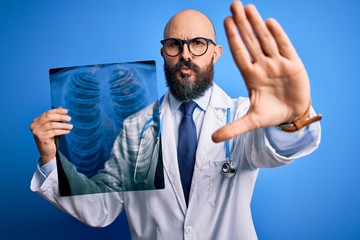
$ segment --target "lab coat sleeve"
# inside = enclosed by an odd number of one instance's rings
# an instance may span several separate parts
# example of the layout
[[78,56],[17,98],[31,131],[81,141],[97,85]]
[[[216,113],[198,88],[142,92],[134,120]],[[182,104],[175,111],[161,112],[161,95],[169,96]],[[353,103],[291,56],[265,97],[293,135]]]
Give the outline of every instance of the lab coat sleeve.
[[[66,175],[71,187],[72,196],[60,196],[59,190],[58,173],[58,168],[53,169],[48,176],[44,175],[38,167],[34,174],[31,183],[31,190],[37,193],[62,210],[88,225],[92,226],[101,227],[109,225],[121,212],[123,208],[123,199],[121,189],[116,187],[118,181],[111,181],[114,179],[118,180],[120,173],[116,174],[118,169],[113,167],[118,160],[114,158],[115,154],[105,163],[105,168],[91,179],[82,174],[77,172],[75,167],[63,155],[59,154],[62,166],[65,170]],[[116,141],[121,141],[122,137],[118,137]],[[115,145],[122,145],[116,142]],[[119,154],[115,155],[119,158]]]
[[46,179],[37,169],[34,174],[31,183],[31,190],[37,193],[46,199],[55,206],[86,224],[90,226],[101,227],[109,225],[121,213],[123,206],[123,201],[119,192],[114,192],[95,194],[91,194],[71,196],[63,197],[59,195],[57,168],[55,168]]
[[[246,133],[242,142],[244,145],[245,156],[250,165],[253,169],[260,168],[269,168],[288,164],[297,159],[305,156],[311,153],[318,148],[321,138],[321,128],[319,122],[316,122],[299,131],[293,133],[277,132],[279,130],[273,129],[266,129],[262,128]],[[315,111],[311,107],[311,116],[315,115]]]

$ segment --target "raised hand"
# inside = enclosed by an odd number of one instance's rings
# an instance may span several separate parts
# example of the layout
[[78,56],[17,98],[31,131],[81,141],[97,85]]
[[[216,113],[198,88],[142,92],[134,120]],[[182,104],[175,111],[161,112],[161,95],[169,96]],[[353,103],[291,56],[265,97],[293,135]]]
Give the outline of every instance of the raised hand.
[[250,104],[250,108],[246,115],[239,119],[221,128],[214,133],[212,137],[214,142],[220,142],[257,128],[273,126],[286,122],[291,122],[300,118],[306,113],[310,105],[310,85],[307,73],[305,68],[295,49],[284,31],[275,19],[269,19],[264,21],[254,5],[247,5],[245,8],[240,1],[236,1],[231,4],[232,16],[226,18],[224,22],[226,32],[233,58],[243,77],[249,94]]
[[56,108],[58,109],[53,109],[46,112],[34,119],[30,126],[30,129],[34,137],[41,159],[44,164],[50,161],[55,157],[56,151],[55,137],[69,133],[73,126],[68,123],[71,119],[67,114],[67,110],[62,108]]

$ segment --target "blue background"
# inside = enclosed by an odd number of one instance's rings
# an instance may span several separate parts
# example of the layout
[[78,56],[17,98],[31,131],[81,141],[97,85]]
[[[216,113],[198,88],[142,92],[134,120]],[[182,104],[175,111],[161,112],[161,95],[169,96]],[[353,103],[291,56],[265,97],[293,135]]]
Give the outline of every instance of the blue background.
[[[0,138],[1,150],[0,187],[2,191],[0,203],[1,210],[0,239],[129,239],[128,229],[124,213],[111,226],[101,229],[88,227],[62,212],[29,190],[30,179],[35,168],[38,155],[29,127],[33,119],[50,107],[49,68],[68,66],[154,59],[157,63],[159,92],[165,92],[165,82],[162,69],[163,61],[159,53],[163,27],[173,13],[186,8],[194,8],[207,14],[213,21],[218,33],[218,43],[224,46],[224,54],[215,66],[216,82],[232,96],[247,95],[242,79],[232,60],[223,28],[223,18],[229,14],[229,1],[153,0],[123,1],[68,0],[58,1],[35,0],[31,1],[0,0],[0,24],[1,134]],[[281,0],[254,1],[264,18],[275,17],[283,25],[303,60],[311,80],[313,105],[325,116],[322,122],[322,143],[316,152],[290,165],[279,168],[261,170],[256,187],[252,204],[254,222],[260,239],[360,239],[360,181],[358,151],[360,146],[357,138],[359,131],[358,123],[359,115],[359,80],[358,75],[360,38],[359,29],[360,18],[358,13],[360,9],[358,1],[312,0],[293,1]]]

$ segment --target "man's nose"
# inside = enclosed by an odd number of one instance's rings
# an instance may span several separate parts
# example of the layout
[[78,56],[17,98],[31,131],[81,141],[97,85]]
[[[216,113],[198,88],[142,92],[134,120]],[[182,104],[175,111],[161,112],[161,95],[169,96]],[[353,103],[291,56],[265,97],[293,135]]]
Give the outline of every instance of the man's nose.
[[183,47],[181,54],[180,54],[182,59],[186,61],[192,58],[192,55],[190,51],[189,50],[188,44],[186,42],[185,44],[184,42]]

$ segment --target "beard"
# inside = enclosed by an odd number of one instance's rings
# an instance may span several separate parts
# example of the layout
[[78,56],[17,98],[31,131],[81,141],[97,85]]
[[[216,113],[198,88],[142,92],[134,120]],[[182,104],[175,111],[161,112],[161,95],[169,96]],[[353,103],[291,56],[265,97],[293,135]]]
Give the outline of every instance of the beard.
[[[213,61],[204,68],[204,70],[201,70],[200,67],[195,64],[190,60],[186,61],[179,61],[174,67],[170,67],[164,62],[164,69],[167,85],[169,87],[170,91],[177,100],[182,102],[185,101],[190,101],[198,98],[204,95],[206,90],[210,88],[213,84],[214,70]],[[190,68],[193,72],[195,78],[193,81],[189,79],[191,74],[186,74],[180,73],[179,79],[176,75],[183,66]]]

